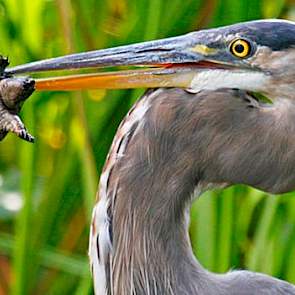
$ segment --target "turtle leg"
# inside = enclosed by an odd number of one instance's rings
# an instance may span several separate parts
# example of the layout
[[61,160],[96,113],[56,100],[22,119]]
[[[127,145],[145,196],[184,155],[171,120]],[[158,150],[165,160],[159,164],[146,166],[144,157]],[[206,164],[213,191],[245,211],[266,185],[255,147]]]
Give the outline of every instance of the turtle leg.
[[29,142],[34,142],[34,138],[26,129],[23,123],[18,115],[12,113],[8,110],[0,99],[0,140],[1,140],[5,137],[8,132],[11,132],[15,134],[19,137]]
[[19,137],[29,142],[34,142],[34,138],[26,129],[23,123],[18,115],[24,102],[33,92],[35,83],[33,79],[26,77],[20,77],[6,76],[4,72],[5,69],[9,63],[8,59],[0,56],[0,141],[6,136],[9,131],[15,134]]

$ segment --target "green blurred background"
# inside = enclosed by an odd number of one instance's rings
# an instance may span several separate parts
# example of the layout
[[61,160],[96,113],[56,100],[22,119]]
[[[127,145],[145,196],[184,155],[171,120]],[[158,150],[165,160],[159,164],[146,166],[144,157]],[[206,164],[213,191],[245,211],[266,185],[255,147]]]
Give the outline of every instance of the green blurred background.
[[[143,90],[125,91],[100,91],[64,93],[35,93],[23,107],[22,118],[31,132],[37,139],[34,145],[22,141],[10,134],[0,145],[0,294],[92,294],[87,254],[89,223],[99,175],[117,126],[130,107]],[[0,0],[0,53],[10,57],[12,65],[68,53],[113,46],[175,35],[202,28],[223,25],[246,20],[275,17],[295,19],[295,5],[291,1],[277,0],[222,0],[72,0]],[[243,186],[237,186],[223,191],[206,193],[192,208],[192,222],[190,232],[195,252],[202,264],[212,271],[224,272],[232,268],[245,268],[270,274],[295,283],[295,198],[290,194],[280,197],[268,196],[262,192]]]

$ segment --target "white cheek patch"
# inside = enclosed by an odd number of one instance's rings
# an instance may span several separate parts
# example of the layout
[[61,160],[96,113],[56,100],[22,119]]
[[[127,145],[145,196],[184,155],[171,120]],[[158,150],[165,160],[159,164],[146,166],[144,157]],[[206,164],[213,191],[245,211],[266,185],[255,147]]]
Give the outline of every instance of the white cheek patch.
[[215,90],[223,88],[234,88],[251,91],[260,91],[264,89],[264,86],[268,79],[268,78],[264,73],[251,71],[247,72],[225,70],[221,69],[208,69],[208,70],[197,72],[192,80],[191,84],[189,89],[187,89],[189,92],[196,93],[202,90]]

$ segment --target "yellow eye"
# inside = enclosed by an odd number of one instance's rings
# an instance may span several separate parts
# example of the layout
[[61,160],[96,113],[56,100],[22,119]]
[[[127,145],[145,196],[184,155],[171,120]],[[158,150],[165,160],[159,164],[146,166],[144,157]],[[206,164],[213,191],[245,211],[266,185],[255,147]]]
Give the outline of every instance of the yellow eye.
[[234,40],[230,45],[230,49],[231,53],[240,58],[244,58],[248,56],[250,54],[251,50],[251,46],[249,42],[249,41],[242,39],[236,39],[238,40]]

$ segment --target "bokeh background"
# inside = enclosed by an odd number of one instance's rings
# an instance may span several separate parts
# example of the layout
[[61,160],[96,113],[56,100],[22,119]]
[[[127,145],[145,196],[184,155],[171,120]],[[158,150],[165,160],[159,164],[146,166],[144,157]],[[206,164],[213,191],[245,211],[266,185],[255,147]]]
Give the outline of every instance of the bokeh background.
[[[87,256],[89,223],[100,171],[119,122],[143,90],[127,91],[100,91],[66,93],[60,92],[34,93],[25,105],[21,115],[28,128],[37,139],[35,144],[25,143],[10,134],[0,145],[0,294],[24,295],[29,294],[93,294]],[[173,36],[197,29],[228,24],[253,19],[278,17],[295,20],[295,5],[292,1],[278,0],[127,0],[0,0],[0,53],[10,58],[12,65],[68,53],[114,46],[158,38]],[[221,191],[206,193],[192,208],[191,238],[195,253],[203,265],[212,271],[224,272],[232,268],[245,268],[266,273],[295,283],[295,195],[271,196],[244,186],[237,186]]]

